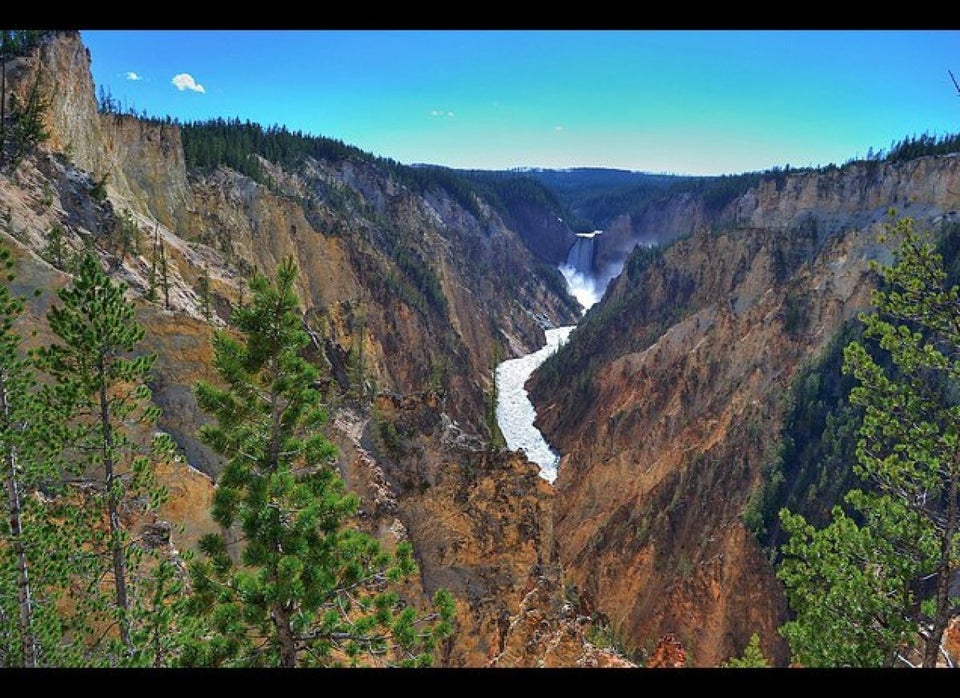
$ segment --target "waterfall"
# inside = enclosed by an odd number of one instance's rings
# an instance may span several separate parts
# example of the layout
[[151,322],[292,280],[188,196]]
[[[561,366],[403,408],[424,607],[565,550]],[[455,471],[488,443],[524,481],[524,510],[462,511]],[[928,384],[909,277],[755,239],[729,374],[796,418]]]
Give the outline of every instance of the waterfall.
[[595,274],[595,269],[597,249],[597,237],[601,234],[601,230],[588,233],[581,233],[576,235],[576,239],[568,252],[566,266],[584,275],[591,276]]
[[586,310],[598,301],[605,289],[605,284],[600,285],[595,272],[597,252],[599,242],[597,238],[603,231],[597,230],[590,233],[582,233],[576,234],[576,238],[568,253],[566,263],[560,266],[560,270],[567,282],[568,288]]

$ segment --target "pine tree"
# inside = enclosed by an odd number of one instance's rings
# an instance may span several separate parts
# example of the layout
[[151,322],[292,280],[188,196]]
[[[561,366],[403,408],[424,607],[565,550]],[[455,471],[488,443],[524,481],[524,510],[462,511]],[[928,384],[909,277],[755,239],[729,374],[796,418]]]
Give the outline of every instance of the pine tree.
[[47,242],[43,251],[43,255],[45,259],[59,269],[63,270],[65,267],[66,254],[69,248],[65,239],[65,232],[62,226],[58,223],[54,223],[51,227],[46,236]]
[[212,317],[211,298],[209,267],[204,265],[199,278],[198,283],[201,306],[201,311],[204,318],[209,321]]
[[748,644],[744,649],[743,654],[740,658],[732,658],[723,664],[723,668],[766,668],[770,666],[761,649],[759,635],[756,633],[753,633]]
[[172,440],[165,434],[148,435],[159,413],[151,403],[147,380],[156,356],[134,353],[144,334],[122,284],[114,284],[104,272],[96,255],[88,253],[81,261],[72,285],[57,292],[60,304],[50,309],[47,318],[51,330],[59,341],[37,351],[38,364],[51,379],[44,393],[45,403],[62,415],[69,429],[68,474],[72,492],[62,510],[64,519],[86,535],[70,547],[76,557],[74,586],[80,586],[80,593],[73,597],[72,620],[87,644],[84,664],[120,666],[156,663],[140,644],[144,623],[151,622],[149,600],[142,593],[166,574],[157,552],[133,534],[132,521],[144,522],[163,502],[167,492],[157,484],[154,472],[157,463],[175,458]]
[[[450,632],[452,601],[444,591],[435,597],[439,615],[418,616],[413,607],[404,605],[394,586],[416,571],[409,544],[401,544],[392,556],[377,541],[349,524],[360,502],[347,492],[335,468],[336,449],[321,432],[327,416],[315,386],[318,370],[297,353],[308,343],[293,286],[298,268],[288,259],[278,269],[275,284],[259,273],[251,281],[252,300],[234,311],[234,325],[243,337],[239,341],[223,330],[214,336],[215,366],[225,388],[201,382],[195,387],[199,405],[217,420],[200,428],[200,438],[227,459],[215,492],[212,513],[225,534],[205,536],[200,545],[204,556],[193,565],[193,599],[197,612],[211,618],[215,631],[198,640],[185,663],[193,665],[298,667],[372,663],[428,664],[437,639]],[[239,534],[239,565],[231,557],[226,534]]]
[[49,133],[45,127],[44,120],[48,105],[41,92],[41,72],[38,68],[37,75],[25,101],[21,103],[15,96],[11,94],[9,112],[13,122],[12,135],[13,151],[11,161],[15,168],[23,157],[34,150],[41,143],[49,138]]
[[365,337],[367,325],[366,311],[361,301],[358,300],[352,307],[354,311],[352,318],[352,326],[355,336],[349,357],[348,370],[351,387],[360,409],[364,409],[367,392],[367,380],[365,360]]
[[[6,498],[4,502],[6,528],[0,546],[3,557],[0,563],[0,589],[7,593],[0,594],[0,665],[38,667],[38,652],[35,625],[34,598],[35,592],[31,586],[32,560],[28,555],[24,521],[24,510],[31,486],[30,474],[24,472],[25,445],[23,441],[32,420],[26,413],[28,396],[37,383],[27,371],[19,349],[20,337],[12,331],[13,324],[24,308],[22,300],[11,297],[5,285],[0,288],[0,317],[2,321],[0,332],[0,452],[3,458]],[[5,249],[4,261],[10,256]],[[16,624],[9,623],[15,617]]]
[[160,266],[161,284],[163,289],[164,299],[164,309],[170,309],[170,301],[168,269],[168,263],[165,251],[165,246],[162,240],[161,241],[158,236],[159,244]]
[[130,253],[139,254],[142,232],[132,214],[129,211],[125,210],[120,212],[116,226],[116,233],[118,253],[119,258],[118,262],[122,262]]
[[884,666],[909,662],[905,651],[919,643],[923,667],[935,667],[952,609],[948,586],[958,567],[958,486],[960,470],[960,290],[948,286],[942,259],[930,237],[915,231],[912,219],[903,218],[888,228],[900,242],[896,265],[878,267],[883,282],[873,294],[874,312],[861,314],[866,338],[877,341],[873,352],[856,340],[845,347],[843,370],[858,379],[850,401],[864,408],[854,469],[867,487],[850,491],[845,500],[849,510],[836,506],[831,524],[819,531],[786,510],[780,513],[789,536],[779,573],[797,617],[782,628],[799,662],[811,666]]
[[[59,594],[65,585],[62,569],[50,551],[59,549],[63,541],[62,528],[50,520],[51,509],[45,500],[56,492],[60,474],[58,459],[63,436],[38,399],[38,380],[14,326],[24,309],[23,299],[13,296],[5,284],[0,286],[0,457],[3,463],[4,498],[2,508],[5,515],[0,537],[0,666],[31,668],[56,664],[64,657],[59,651],[64,634],[57,608]],[[0,264],[8,271],[12,265],[9,250],[0,250]]]
[[154,239],[152,248],[151,259],[151,265],[148,280],[148,287],[146,296],[147,300],[154,302],[156,298],[157,272],[159,252],[158,248],[160,243],[159,234],[159,228],[158,224],[155,228]]

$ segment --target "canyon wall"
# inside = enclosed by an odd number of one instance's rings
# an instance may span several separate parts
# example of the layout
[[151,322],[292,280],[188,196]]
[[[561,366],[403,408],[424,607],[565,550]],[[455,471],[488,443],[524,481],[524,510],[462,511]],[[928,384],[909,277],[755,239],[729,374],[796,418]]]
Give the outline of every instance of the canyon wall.
[[776,629],[786,618],[786,604],[770,561],[740,521],[767,463],[775,456],[791,379],[801,365],[816,358],[843,324],[868,307],[875,278],[870,261],[890,262],[892,252],[880,239],[892,208],[931,230],[956,219],[960,203],[960,157],[940,155],[901,164],[854,163],[841,170],[801,173],[762,182],[718,216],[666,248],[635,251],[603,300],[590,311],[555,358],[543,366],[528,383],[545,437],[561,452],[554,509],[560,563],[581,592],[639,652],[649,652],[659,637],[676,636],[696,666],[712,666],[741,652],[755,631],[766,656],[783,665],[789,654]]

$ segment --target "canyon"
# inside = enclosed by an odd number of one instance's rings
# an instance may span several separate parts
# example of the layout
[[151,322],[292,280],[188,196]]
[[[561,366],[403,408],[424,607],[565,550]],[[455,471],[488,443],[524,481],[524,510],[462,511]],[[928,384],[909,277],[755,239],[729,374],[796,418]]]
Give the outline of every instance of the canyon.
[[[688,193],[606,220],[591,255],[597,277],[610,263],[622,269],[585,313],[559,270],[578,237],[555,210],[535,200],[507,209],[473,191],[465,197],[439,178],[417,186],[416,172],[345,147],[328,157],[307,157],[294,168],[256,156],[269,184],[226,167],[189,168],[178,123],[98,111],[88,53],[76,31],[52,32],[37,48],[5,65],[7,89],[23,97],[34,83],[43,87],[49,138],[0,181],[0,234],[17,261],[13,290],[29,299],[24,323],[44,342],[46,314],[71,273],[47,253],[50,231],[59,225],[70,250],[95,249],[135,302],[146,334],[142,350],[157,354],[152,396],[183,456],[182,468],[162,474],[173,495],[164,512],[180,549],[189,549],[214,526],[207,510],[221,463],[195,436],[204,421],[191,389],[198,380],[213,380],[211,337],[229,326],[230,311],[243,300],[250,270],[271,274],[285,257],[295,259],[310,359],[322,368],[330,412],[328,435],[339,448],[337,468],[362,505],[357,524],[388,546],[410,540],[421,572],[404,592],[417,604],[442,586],[454,593],[458,628],[438,660],[445,667],[714,667],[741,653],[755,632],[771,665],[786,666],[790,656],[777,630],[789,613],[771,558],[741,520],[778,447],[788,388],[801,367],[818,357],[847,322],[869,307],[873,261],[889,261],[891,253],[882,236],[891,209],[933,230],[959,219],[960,156],[928,156],[902,163],[852,162],[840,168],[772,174],[717,208]],[[506,448],[494,414],[496,365],[540,349],[549,330],[573,325],[568,340],[526,383],[541,432],[560,456],[550,483],[524,453]],[[150,271],[159,245],[168,264],[166,293],[157,298]],[[138,244],[121,248],[118,235],[132,224]]]

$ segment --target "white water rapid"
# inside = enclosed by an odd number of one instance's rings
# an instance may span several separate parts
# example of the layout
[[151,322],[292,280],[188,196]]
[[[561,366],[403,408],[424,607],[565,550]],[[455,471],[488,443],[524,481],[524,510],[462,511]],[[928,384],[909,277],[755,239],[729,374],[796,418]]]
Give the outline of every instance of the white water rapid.
[[575,326],[565,326],[546,330],[546,345],[537,351],[518,358],[501,362],[496,369],[497,398],[496,415],[498,424],[509,449],[514,450],[524,449],[528,459],[540,465],[540,476],[551,483],[556,479],[559,458],[534,425],[536,413],[524,385],[531,374],[541,363],[564,343]]
[[[531,374],[538,367],[567,340],[575,325],[545,329],[546,344],[537,351],[519,358],[504,361],[497,366],[495,377],[497,392],[496,418],[508,448],[512,450],[523,449],[528,459],[540,466],[540,476],[551,483],[556,479],[559,456],[546,441],[541,433],[534,425],[536,413],[524,385]],[[560,267],[571,293],[578,299],[585,311],[599,300],[604,290],[590,272],[594,254],[594,238],[600,231],[580,235],[571,250],[566,264]]]

